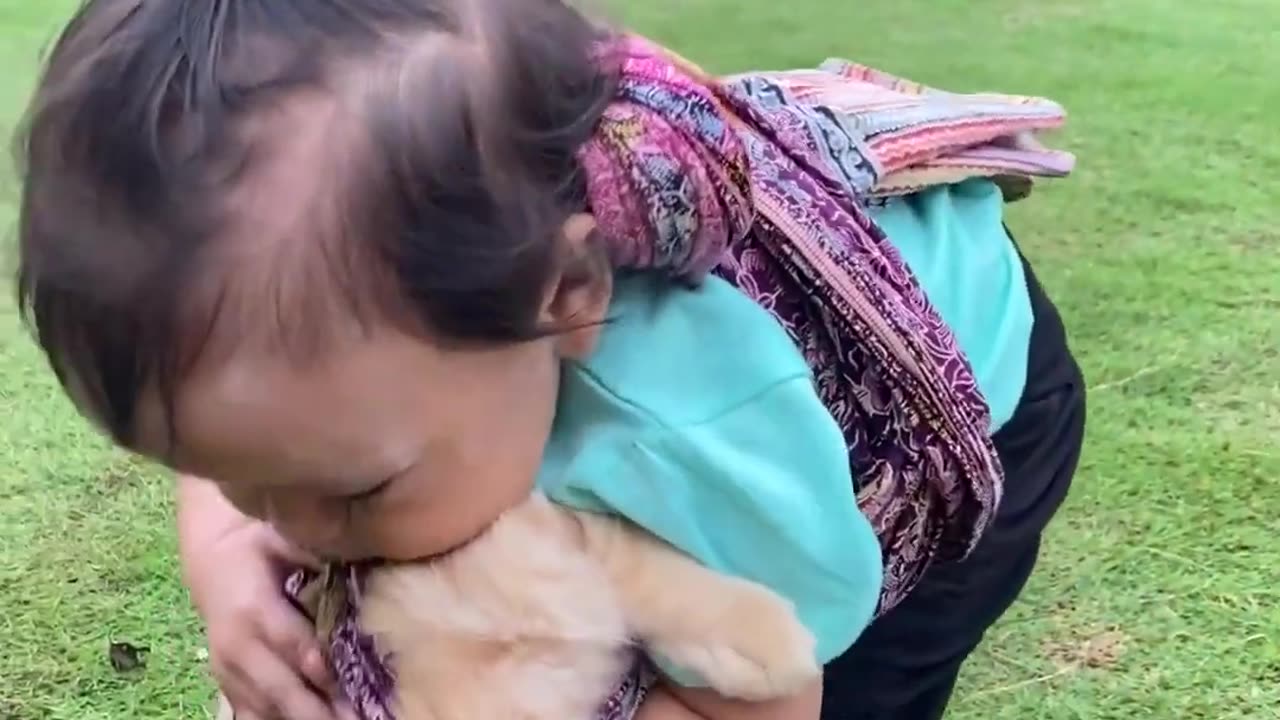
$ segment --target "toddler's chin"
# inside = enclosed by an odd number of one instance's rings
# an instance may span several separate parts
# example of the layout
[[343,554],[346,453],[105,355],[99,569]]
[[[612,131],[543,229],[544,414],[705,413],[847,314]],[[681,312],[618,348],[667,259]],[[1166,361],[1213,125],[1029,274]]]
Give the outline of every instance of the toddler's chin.
[[465,546],[485,532],[492,523],[492,521],[481,530],[468,535],[454,538],[431,537],[430,542],[406,542],[402,544],[392,544],[375,548],[373,552],[361,553],[346,553],[341,561],[349,564],[366,563],[383,563],[400,564],[429,562],[445,557]]

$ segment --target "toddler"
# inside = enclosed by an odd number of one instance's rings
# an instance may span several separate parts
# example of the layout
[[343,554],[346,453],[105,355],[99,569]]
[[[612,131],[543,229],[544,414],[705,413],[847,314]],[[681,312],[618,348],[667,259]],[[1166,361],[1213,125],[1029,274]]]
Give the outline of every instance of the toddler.
[[[624,517],[714,570],[763,584],[790,600],[815,638],[826,681],[794,697],[750,705],[715,696],[677,667],[639,665],[602,708],[602,717],[925,720],[941,717],[962,661],[1019,592],[1076,465],[1083,425],[1083,387],[1056,314],[1002,226],[1001,202],[1025,191],[1025,175],[1066,173],[1026,135],[1061,123],[1061,110],[1049,103],[984,95],[967,103],[854,65],[716,81],[665,50],[595,24],[560,0],[87,0],[53,49],[24,134],[18,298],[54,371],[78,409],[122,446],[179,472],[179,534],[185,580],[207,629],[215,678],[242,720],[387,719],[378,658],[328,664],[308,620],[280,588],[299,566],[429,559],[466,543],[536,488],[561,505]],[[979,151],[929,166],[918,151],[939,139]],[[921,122],[955,122],[918,144],[909,132]],[[854,119],[858,103],[901,116]]]
[[[587,206],[587,180],[578,157],[616,93],[616,71],[600,52],[610,37],[557,0],[90,0],[55,47],[30,122],[21,235],[21,294],[45,351],[75,404],[119,444],[181,471],[181,531],[188,584],[208,625],[217,679],[241,716],[310,720],[336,713],[326,673],[301,617],[278,598],[276,561],[304,554],[327,561],[427,559],[464,543],[530,493],[538,479],[556,500],[624,512],[713,566],[813,597],[800,611],[823,636],[824,661],[850,644],[874,608],[880,569],[877,543],[857,509],[840,432],[818,398],[804,360],[779,325],[721,280],[690,289],[656,275],[614,274],[604,239]],[[689,690],[652,700],[651,717],[740,716],[734,706]],[[815,696],[788,701],[798,718],[816,716]],[[716,495],[724,506],[699,515],[704,495]]]

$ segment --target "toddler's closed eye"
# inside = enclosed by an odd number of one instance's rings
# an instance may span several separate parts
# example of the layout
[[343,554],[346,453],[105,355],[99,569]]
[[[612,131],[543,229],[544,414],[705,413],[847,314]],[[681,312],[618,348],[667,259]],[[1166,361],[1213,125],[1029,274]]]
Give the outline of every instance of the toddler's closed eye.
[[376,498],[387,490],[394,482],[396,478],[393,476],[365,490],[347,497],[348,501],[353,503],[366,502]]

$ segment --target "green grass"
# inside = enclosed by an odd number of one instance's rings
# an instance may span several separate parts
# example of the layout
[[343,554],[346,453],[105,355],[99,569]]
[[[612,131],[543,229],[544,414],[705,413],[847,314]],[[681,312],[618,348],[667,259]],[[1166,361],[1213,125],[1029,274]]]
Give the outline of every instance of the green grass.
[[[1274,540],[1280,528],[1280,284],[1280,233],[1273,220],[1280,203],[1280,82],[1280,20],[1274,0],[1219,0],[1210,4],[1159,0],[678,0],[648,0],[625,14],[639,27],[716,70],[808,65],[833,54],[846,56],[946,87],[1046,94],[1066,104],[1074,116],[1062,142],[1081,156],[1076,177],[1041,187],[1031,200],[1011,210],[1012,223],[1064,312],[1093,386],[1089,444],[1072,499],[1050,532],[1040,569],[1019,606],[997,627],[966,668],[951,717],[963,720],[995,718],[1280,718],[1280,551]],[[167,484],[106,450],[68,410],[6,303],[0,327],[0,712],[2,720],[200,717],[209,689],[202,675],[199,630],[177,582]],[[12,126],[34,73],[36,56],[69,6],[67,1],[0,0],[0,58],[11,69],[0,75],[0,132]],[[153,651],[145,671],[120,677],[106,663],[106,645],[115,638],[147,645]],[[12,188],[0,191],[0,223],[12,226]]]

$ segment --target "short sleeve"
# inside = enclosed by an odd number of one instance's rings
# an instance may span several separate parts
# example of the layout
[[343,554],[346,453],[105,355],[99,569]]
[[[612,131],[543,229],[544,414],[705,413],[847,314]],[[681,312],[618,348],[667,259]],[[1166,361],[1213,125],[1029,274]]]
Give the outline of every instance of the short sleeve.
[[[879,595],[882,569],[879,544],[867,520],[858,509],[843,435],[817,396],[809,376],[782,381],[712,419],[689,426],[658,429],[632,437],[627,447],[614,452],[608,480],[577,489],[592,494],[589,506],[628,518],[716,571],[758,582],[793,602],[801,620],[817,637],[817,660],[824,665],[850,647],[871,619]],[[700,682],[654,658],[678,682],[694,687]]]
[[[878,541],[857,505],[845,438],[817,393],[808,364],[785,330],[771,315],[725,282],[712,278],[696,290],[681,289],[652,276],[619,277],[610,323],[604,330],[599,350],[586,362],[564,366],[556,415],[537,484],[555,503],[625,517],[713,570],[759,583],[789,599],[817,640],[817,660],[825,664],[850,646],[869,622],[879,597],[882,569]],[[679,683],[699,684],[673,668],[666,668]]]

